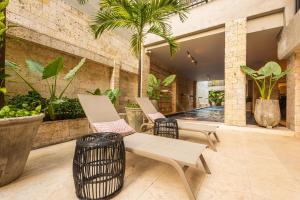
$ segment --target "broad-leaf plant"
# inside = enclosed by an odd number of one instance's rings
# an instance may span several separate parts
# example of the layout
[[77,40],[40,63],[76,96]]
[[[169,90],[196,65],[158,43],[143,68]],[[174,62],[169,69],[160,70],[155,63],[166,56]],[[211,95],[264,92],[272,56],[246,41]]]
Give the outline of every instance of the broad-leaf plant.
[[261,99],[270,99],[274,87],[278,81],[280,79],[289,73],[290,70],[288,69],[284,71],[282,71],[281,67],[277,62],[271,61],[267,63],[257,71],[250,68],[251,67],[244,66],[246,65],[241,66],[241,70],[252,78],[256,84],[258,88],[260,93]]
[[161,100],[159,99],[163,96],[162,89],[163,86],[166,87],[170,86],[174,81],[176,79],[176,75],[170,75],[167,77],[162,81],[159,79],[154,76],[156,75],[150,74],[149,73],[148,80],[148,89],[147,93],[148,97],[152,100]]
[[[54,104],[58,104],[63,102],[63,95],[74,79],[76,75],[85,62],[85,58],[81,59],[81,61],[65,75],[63,79],[67,82],[66,86],[60,91],[58,91],[57,84],[57,80],[60,73],[64,67],[64,61],[63,57],[58,57],[51,61],[45,66],[36,61],[30,59],[26,60],[26,64],[29,70],[39,75],[42,81],[45,81],[48,89],[49,96],[47,108],[46,108],[51,119],[51,120],[55,120],[55,113]],[[21,75],[20,71],[19,71],[21,67],[15,63],[10,61],[6,60],[5,64],[12,70],[30,87],[32,91],[37,92],[35,93],[40,94],[40,93],[26,78]]]

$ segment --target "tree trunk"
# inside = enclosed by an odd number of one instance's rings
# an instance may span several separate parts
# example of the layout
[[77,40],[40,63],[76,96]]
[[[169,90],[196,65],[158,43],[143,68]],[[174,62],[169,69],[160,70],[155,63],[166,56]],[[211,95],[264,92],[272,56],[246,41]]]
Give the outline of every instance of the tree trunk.
[[139,50],[140,49],[138,57],[139,61],[138,66],[138,97],[141,97],[142,79],[142,76],[141,78],[142,72],[142,60],[141,51],[142,53],[141,48],[141,44],[140,46]]
[[[0,45],[0,76],[4,76],[5,72],[5,34],[4,32],[3,37],[2,45]],[[4,94],[0,92],[0,109],[4,104]],[[5,78],[1,79],[0,80],[0,88],[3,87],[5,87]],[[6,11],[4,11],[4,15],[6,16]],[[4,23],[6,20],[5,18]]]

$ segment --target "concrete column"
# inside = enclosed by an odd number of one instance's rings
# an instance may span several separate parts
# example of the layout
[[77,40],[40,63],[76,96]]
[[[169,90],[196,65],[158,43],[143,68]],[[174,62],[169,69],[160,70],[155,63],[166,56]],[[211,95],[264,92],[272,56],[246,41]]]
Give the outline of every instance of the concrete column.
[[[113,68],[111,77],[110,82],[110,89],[120,89],[120,77],[121,63],[117,61],[114,61],[114,66]],[[116,105],[119,105],[119,103],[117,99]]]
[[300,52],[291,55],[288,61],[288,67],[292,70],[287,76],[287,114],[286,118],[287,122],[287,127],[292,130],[295,131],[298,136],[300,136]]
[[142,97],[146,97],[147,96],[148,84],[148,76],[150,72],[150,56],[144,53],[142,59],[143,60],[142,65],[142,89],[141,87],[142,91]]
[[113,69],[111,78],[110,83],[110,88],[113,89],[119,89],[120,87],[120,77],[121,63],[116,61],[114,63],[114,67]]
[[247,29],[246,24],[247,22],[245,18],[229,21],[225,25],[225,124],[229,125],[244,126],[246,125],[246,104],[245,100],[246,92],[246,78],[244,73],[240,70],[240,66],[246,64],[246,37]]

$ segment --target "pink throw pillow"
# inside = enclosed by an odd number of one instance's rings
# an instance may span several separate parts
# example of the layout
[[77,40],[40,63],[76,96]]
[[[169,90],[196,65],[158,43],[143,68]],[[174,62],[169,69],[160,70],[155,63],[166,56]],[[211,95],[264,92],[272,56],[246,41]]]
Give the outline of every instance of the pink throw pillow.
[[127,124],[125,120],[123,119],[118,120],[109,122],[101,122],[93,123],[93,125],[97,131],[98,132],[111,132],[118,133],[124,136],[125,136],[129,135],[135,132],[135,130]]
[[166,118],[162,113],[158,112],[157,113],[149,114],[148,115],[148,116],[153,122],[157,119],[162,118]]

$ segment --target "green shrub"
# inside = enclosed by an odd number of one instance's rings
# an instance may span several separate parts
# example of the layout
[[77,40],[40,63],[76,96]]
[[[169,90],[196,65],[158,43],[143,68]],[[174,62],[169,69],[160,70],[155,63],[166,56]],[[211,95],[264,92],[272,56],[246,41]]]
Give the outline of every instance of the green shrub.
[[[65,97],[64,97],[62,102],[58,104],[54,104],[55,114],[55,119],[58,120],[73,119],[80,118],[84,118],[85,116],[84,112],[78,99],[76,98],[72,99]],[[48,113],[46,113],[45,121],[47,121],[51,120],[51,119]]]
[[[46,108],[49,100],[40,96],[40,94],[34,91],[30,91],[27,95],[18,95],[8,100],[9,109],[10,107],[9,111],[15,111],[15,113],[18,111],[24,114],[21,116],[28,116],[32,113],[30,112],[35,110],[37,106],[41,105],[41,111],[45,112],[45,116],[44,121],[51,121],[52,119]],[[78,99],[75,98],[73,99],[65,97],[61,99],[60,103],[56,104],[53,104],[55,111],[55,120],[73,119],[86,117],[85,116],[84,112],[80,104]],[[6,112],[5,114],[6,118],[8,116],[12,117],[14,116],[10,116],[9,112]],[[25,112],[25,111],[29,111],[30,113]],[[7,108],[3,109],[7,111]],[[10,113],[14,115],[14,112]]]
[[33,108],[33,107],[28,106],[24,104],[24,107],[22,108],[18,108],[12,105],[8,105],[1,108],[0,113],[0,118],[8,118],[19,117],[32,116],[37,115],[41,113],[41,105],[37,105],[39,106]]
[[29,91],[28,94],[24,95],[18,95],[9,99],[8,104],[20,109],[24,108],[24,106],[27,107],[28,110],[32,109],[38,106],[39,105],[41,105],[42,110],[44,110],[46,106],[47,100],[44,98],[38,93],[34,91]]
[[140,108],[140,106],[136,103],[132,102],[128,100],[125,106],[125,107],[130,108]]

